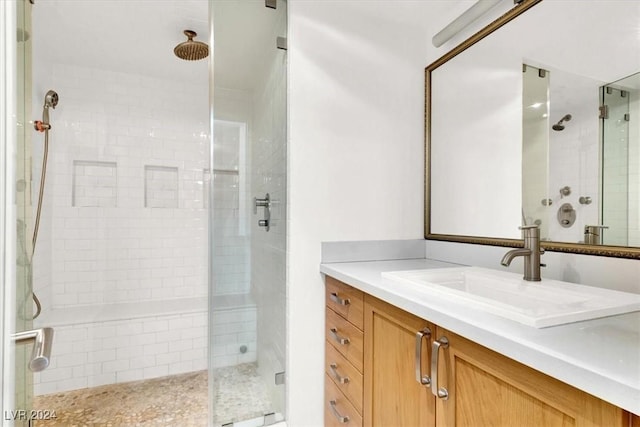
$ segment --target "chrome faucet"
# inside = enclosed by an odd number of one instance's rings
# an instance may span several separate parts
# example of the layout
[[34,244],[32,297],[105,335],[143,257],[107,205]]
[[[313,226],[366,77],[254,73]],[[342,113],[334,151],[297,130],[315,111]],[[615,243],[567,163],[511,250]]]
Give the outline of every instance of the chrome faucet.
[[519,229],[523,231],[524,244],[524,248],[513,249],[505,254],[500,263],[506,267],[510,265],[511,261],[516,257],[520,256],[524,256],[524,280],[531,281],[541,281],[540,271],[540,267],[545,265],[540,263],[540,256],[545,252],[540,247],[540,231],[537,225],[521,226]]

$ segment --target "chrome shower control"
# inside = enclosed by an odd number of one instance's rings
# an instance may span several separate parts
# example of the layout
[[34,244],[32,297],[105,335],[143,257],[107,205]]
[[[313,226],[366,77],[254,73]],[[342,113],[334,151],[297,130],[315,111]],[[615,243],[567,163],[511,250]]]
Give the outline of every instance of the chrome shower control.
[[254,197],[254,214],[257,214],[257,208],[260,207],[264,207],[268,209],[270,208],[270,198],[269,193],[266,193],[265,198],[259,199],[261,198]]
[[560,225],[564,228],[569,228],[575,223],[576,219],[576,211],[570,203],[565,203],[559,207],[557,214],[557,219]]
[[271,202],[269,193],[266,193],[265,198],[260,198],[254,197],[254,214],[257,214],[258,207],[264,207],[264,214],[263,219],[258,221],[258,227],[265,227],[267,233],[270,229],[270,214]]
[[579,203],[584,205],[588,205],[592,203],[592,198],[589,196],[581,196],[579,199]]

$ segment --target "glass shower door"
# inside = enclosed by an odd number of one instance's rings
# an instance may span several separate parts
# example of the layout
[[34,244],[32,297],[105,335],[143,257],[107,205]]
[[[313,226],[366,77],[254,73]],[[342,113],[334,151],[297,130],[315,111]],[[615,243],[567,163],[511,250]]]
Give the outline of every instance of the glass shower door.
[[[31,130],[30,126],[31,114],[30,102],[31,94],[31,3],[25,0],[15,1],[15,37],[12,41],[15,47],[15,90],[16,102],[14,120],[6,122],[6,126],[15,126],[15,146],[11,147],[9,137],[4,141],[8,156],[14,154],[15,163],[12,176],[7,177],[7,181],[14,185],[15,193],[5,195],[9,201],[5,206],[12,210],[15,217],[15,258],[9,255],[14,251],[6,251],[3,256],[7,263],[15,263],[15,277],[5,277],[5,304],[3,311],[5,320],[12,319],[4,330],[11,334],[31,330],[33,325],[32,278],[32,248],[31,235],[33,228],[31,210]],[[28,368],[33,344],[29,341],[18,344],[11,338],[4,342],[9,342],[9,351],[4,354],[5,360],[4,375],[9,376],[9,381],[4,383],[5,403],[2,421],[18,425],[28,425],[33,394],[33,374]],[[6,58],[5,65],[14,63],[10,58]],[[10,94],[5,93],[5,101],[10,102]],[[15,150],[12,154],[9,147]],[[12,236],[13,232],[6,235]],[[8,211],[8,217],[12,217]]]
[[263,1],[231,2],[214,0],[210,2],[214,34],[213,111],[213,137],[214,143],[211,179],[212,248],[211,299],[211,376],[213,380],[212,401],[214,425],[247,421],[252,425],[268,425],[283,419],[285,388],[285,312],[286,194],[286,28],[286,1],[271,2],[275,7],[266,7]]

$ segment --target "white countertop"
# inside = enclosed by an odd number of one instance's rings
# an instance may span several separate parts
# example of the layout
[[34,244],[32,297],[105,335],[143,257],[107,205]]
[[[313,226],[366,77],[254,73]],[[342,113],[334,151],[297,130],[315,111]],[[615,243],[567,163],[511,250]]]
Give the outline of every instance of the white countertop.
[[457,303],[454,299],[434,297],[425,302],[408,286],[382,278],[381,272],[453,267],[460,265],[426,259],[410,259],[405,260],[322,263],[320,271],[367,293],[537,370],[640,416],[640,312],[614,316],[541,329],[534,328]]

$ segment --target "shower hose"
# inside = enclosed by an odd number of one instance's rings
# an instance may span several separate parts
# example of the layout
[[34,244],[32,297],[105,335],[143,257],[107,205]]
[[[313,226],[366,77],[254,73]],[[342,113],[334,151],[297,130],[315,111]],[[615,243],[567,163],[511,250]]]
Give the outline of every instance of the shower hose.
[[[32,240],[32,247],[31,262],[35,251],[39,228],[44,192],[49,146],[49,130],[45,128],[44,131],[44,148],[42,166],[40,183],[39,192],[36,215]],[[36,294],[32,290],[31,294],[36,307],[36,311],[31,320],[36,319],[41,313],[42,309],[41,304]],[[31,263],[31,267],[32,269],[32,261]]]

